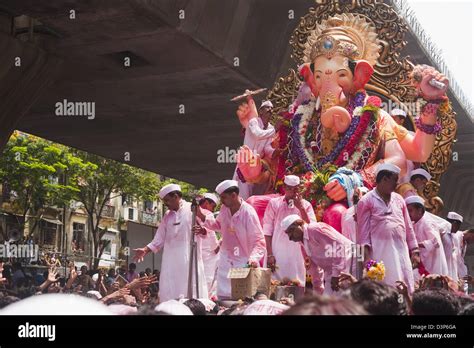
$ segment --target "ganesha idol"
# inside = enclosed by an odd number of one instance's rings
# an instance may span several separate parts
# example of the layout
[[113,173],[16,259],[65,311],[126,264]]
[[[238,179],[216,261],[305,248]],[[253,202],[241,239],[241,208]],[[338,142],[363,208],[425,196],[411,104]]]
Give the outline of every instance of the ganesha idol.
[[[356,188],[362,186],[372,189],[375,185],[375,171],[381,163],[392,163],[401,168],[400,178],[407,173],[407,161],[422,163],[428,159],[434,147],[436,134],[442,129],[437,119],[438,109],[444,103],[448,103],[446,93],[448,86],[448,79],[431,67],[423,66],[414,67],[412,81],[419,97],[423,102],[416,120],[416,132],[408,132],[404,127],[397,125],[387,112],[381,108],[381,98],[367,94],[365,87],[373,73],[381,48],[376,29],[367,18],[359,14],[345,13],[322,21],[307,39],[304,55],[304,63],[297,69],[303,80],[296,98],[285,113],[279,115],[277,138],[273,141],[279,155],[278,162],[272,170],[275,174],[273,191],[277,191],[284,175],[293,174],[301,177],[303,196],[311,202],[321,220],[339,228],[341,215],[350,205]],[[269,170],[261,165],[259,155],[249,161],[238,163],[245,180],[251,181]],[[254,103],[250,102],[239,108],[238,116],[242,119],[256,117]]]

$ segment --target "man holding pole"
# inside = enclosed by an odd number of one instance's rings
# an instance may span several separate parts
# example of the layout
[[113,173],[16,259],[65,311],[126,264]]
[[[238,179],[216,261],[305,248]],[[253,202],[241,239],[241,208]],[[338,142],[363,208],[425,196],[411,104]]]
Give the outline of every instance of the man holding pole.
[[[134,249],[136,253],[134,257],[136,261],[141,262],[148,253],[152,252],[156,253],[163,248],[163,252],[160,279],[159,300],[163,302],[181,297],[188,297],[189,274],[189,270],[191,259],[192,224],[193,216],[190,203],[182,199],[182,194],[180,186],[176,184],[170,184],[165,186],[160,190],[159,195],[168,210],[165,214],[160,224],[153,240],[146,246],[142,248]],[[201,253],[201,242],[204,235],[198,234],[196,241],[198,284],[199,288],[199,297],[204,298],[208,297],[207,285],[204,270]],[[196,298],[196,272],[193,271],[192,283],[193,297]],[[194,256],[192,261],[196,260]],[[192,269],[195,270],[195,264]]]

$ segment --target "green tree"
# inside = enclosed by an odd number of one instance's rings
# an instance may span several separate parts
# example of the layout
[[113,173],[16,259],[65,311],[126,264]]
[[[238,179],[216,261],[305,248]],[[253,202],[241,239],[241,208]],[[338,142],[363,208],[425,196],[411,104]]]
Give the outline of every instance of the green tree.
[[93,268],[97,268],[101,257],[104,250],[110,242],[101,240],[107,231],[99,228],[103,215],[105,205],[114,194],[125,194],[135,200],[155,200],[159,189],[159,183],[158,176],[153,173],[92,154],[77,150],[71,150],[73,155],[79,157],[85,165],[80,175],[79,186],[79,190],[75,194],[74,199],[83,204],[88,217],[88,227],[92,241],[92,254],[94,258]]
[[[69,153],[65,147],[37,137],[18,132],[14,132],[10,138],[0,158],[0,181],[11,193],[11,211],[5,211],[5,213],[16,217],[20,228],[20,232],[24,232],[24,228],[28,217],[34,222],[27,233],[27,239],[31,236],[43,214],[46,207],[68,205],[73,197],[79,190],[76,173],[84,168],[83,161]],[[68,172],[73,173],[67,184],[63,181]],[[7,238],[4,232],[3,238]]]

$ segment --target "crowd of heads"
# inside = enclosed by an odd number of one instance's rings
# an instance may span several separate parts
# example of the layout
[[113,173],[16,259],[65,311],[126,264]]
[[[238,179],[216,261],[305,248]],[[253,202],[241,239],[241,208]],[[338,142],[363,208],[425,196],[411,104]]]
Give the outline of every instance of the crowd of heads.
[[[27,314],[43,313],[41,306],[21,306],[22,302],[36,301],[37,296],[48,295],[48,301],[39,303],[49,303],[51,294],[60,295],[56,297],[59,312],[65,294],[72,295],[79,305],[71,307],[71,313],[84,310],[84,303],[98,302],[107,313],[122,315],[252,315],[257,314],[276,315],[474,315],[474,298],[464,294],[447,276],[431,275],[422,278],[413,294],[408,294],[405,287],[396,287],[365,278],[358,281],[353,277],[341,287],[340,295],[336,297],[311,295],[312,290],[308,288],[305,296],[295,302],[293,298],[282,298],[277,301],[263,293],[257,293],[253,296],[237,301],[212,301],[208,299],[191,299],[181,298],[160,303],[158,294],[159,288],[159,271],[148,268],[137,274],[135,264],[108,269],[90,270],[84,265],[79,268],[71,265],[67,276],[61,275],[54,267],[42,272],[33,267],[26,271],[20,263],[1,263],[0,313],[16,311],[20,314]],[[50,307],[51,314],[54,314],[54,307]],[[29,308],[27,313],[24,308]]]

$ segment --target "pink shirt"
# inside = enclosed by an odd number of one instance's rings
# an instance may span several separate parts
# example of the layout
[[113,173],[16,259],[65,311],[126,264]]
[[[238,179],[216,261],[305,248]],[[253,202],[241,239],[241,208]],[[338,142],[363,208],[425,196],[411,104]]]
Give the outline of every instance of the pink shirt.
[[[275,238],[280,238],[280,236],[284,235],[284,239],[290,241],[288,237],[281,227],[281,221],[286,217],[292,214],[296,214],[301,216],[299,209],[295,207],[291,208],[289,207],[284,195],[283,196],[272,198],[269,202],[267,206],[263,220],[263,231],[264,235],[268,236],[272,236]],[[303,208],[306,212],[311,222],[317,222],[315,214],[313,209],[311,205],[308,201],[303,199],[302,202]]]
[[[270,200],[265,211],[263,222],[263,233],[267,236],[272,236],[272,251],[276,261],[277,268],[272,275],[273,278],[279,280],[286,278],[299,280],[301,287],[305,285],[306,271],[300,245],[289,240],[288,236],[281,227],[281,221],[286,217],[292,214],[302,215],[297,207],[290,208],[284,196],[280,196]],[[310,203],[306,200],[302,200],[303,208],[307,214],[311,222],[317,222],[314,211]]]
[[266,250],[266,245],[260,222],[257,214],[255,210],[252,206],[241,199],[241,205],[238,211],[232,216],[230,209],[223,205],[220,210],[218,217],[216,218],[211,214],[207,215],[203,226],[210,229],[219,231],[222,235],[222,241],[217,270],[217,295],[219,299],[227,299],[231,297],[231,281],[227,277],[228,273],[231,268],[238,268],[245,267],[247,262],[258,262],[264,257]]
[[393,192],[388,205],[379,195],[375,188],[362,197],[357,206],[357,231],[359,244],[371,246],[372,259],[384,262],[386,271],[384,282],[390,285],[394,286],[396,281],[403,280],[408,286],[410,292],[414,292],[414,282],[412,266],[409,251],[418,247],[418,245],[405,202],[401,195]]
[[[222,240],[221,251],[227,255],[233,255],[239,258],[244,258],[249,261],[259,262],[264,257],[266,249],[265,241],[257,213],[253,207],[241,199],[241,208],[232,216],[230,209],[225,206],[221,207],[218,217],[214,218],[212,214],[206,215],[206,219],[203,226],[209,229],[220,231],[222,235]],[[243,264],[239,266],[235,265],[235,267],[243,267]]]
[[448,275],[448,268],[441,237],[433,226],[426,212],[420,220],[413,224],[415,233],[418,243],[423,245],[423,248],[420,247],[420,258],[427,271],[431,274],[437,274]]
[[325,278],[339,276],[341,272],[350,272],[353,247],[353,243],[332,227],[326,223],[321,222],[304,225],[304,239],[303,243],[307,254],[315,264],[323,269],[325,273]]

